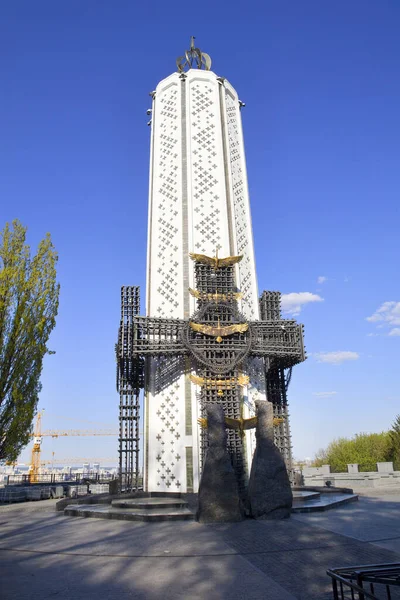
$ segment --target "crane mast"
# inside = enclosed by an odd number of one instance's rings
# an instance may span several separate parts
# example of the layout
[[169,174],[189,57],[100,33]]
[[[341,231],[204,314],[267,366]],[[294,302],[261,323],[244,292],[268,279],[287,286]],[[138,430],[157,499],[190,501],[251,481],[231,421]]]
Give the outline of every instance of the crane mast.
[[33,436],[34,436],[31,457],[31,463],[29,469],[29,478],[31,483],[35,483],[38,482],[38,478],[40,466],[40,458],[42,437],[41,428],[41,422],[43,411],[40,411],[37,416],[35,428]]

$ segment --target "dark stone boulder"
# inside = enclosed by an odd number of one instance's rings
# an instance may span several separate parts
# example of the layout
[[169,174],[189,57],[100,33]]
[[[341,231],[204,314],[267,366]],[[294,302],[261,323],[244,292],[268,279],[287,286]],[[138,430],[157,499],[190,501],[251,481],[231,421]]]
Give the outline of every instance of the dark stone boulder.
[[248,489],[248,504],[251,516],[256,519],[281,519],[290,517],[293,497],[289,479],[283,458],[273,441],[272,407],[268,401],[256,401],[257,422],[256,431],[256,448],[253,459]]
[[238,487],[235,475],[227,448],[227,438],[223,407],[217,404],[208,404],[207,409],[208,447],[206,452],[204,465],[199,487],[197,520],[201,522],[228,522],[241,521],[244,517],[241,503],[239,498]]

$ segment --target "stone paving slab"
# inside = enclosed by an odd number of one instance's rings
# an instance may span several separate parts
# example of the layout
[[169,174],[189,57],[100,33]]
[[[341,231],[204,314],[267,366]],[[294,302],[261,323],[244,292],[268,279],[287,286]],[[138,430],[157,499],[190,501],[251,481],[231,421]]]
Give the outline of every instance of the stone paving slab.
[[369,498],[327,513],[297,515],[285,521],[248,521],[234,524],[202,525],[196,522],[148,523],[71,518],[55,512],[52,501],[0,507],[0,576],[2,600],[27,600],[34,597],[45,599],[55,597],[59,600],[102,598],[124,600],[190,599],[303,600],[327,600],[331,598],[330,581],[326,574],[326,568],[372,563],[400,561],[400,552],[354,537],[369,527],[371,533],[380,532],[382,539],[397,524],[400,505],[400,498],[396,501],[391,496],[390,501]]
[[270,600],[296,600],[293,596],[267,575],[257,569],[233,550],[207,527],[194,522],[172,523],[141,523],[68,518],[44,508],[40,511],[20,510],[2,512],[0,507],[1,534],[0,543],[0,576],[2,600],[27,600],[36,597],[63,600],[87,600],[92,598],[153,600],[164,599],[171,600],[202,599],[265,600],[267,589]]
[[70,554],[138,557],[145,556],[162,556],[167,553],[175,556],[235,554],[221,539],[213,535],[203,526],[193,521],[171,523],[167,522],[153,523],[114,521],[95,519],[75,519],[49,510],[36,513],[20,511],[7,520],[0,510],[1,533],[0,548],[10,548],[34,551],[39,549],[46,552],[61,552]]
[[390,548],[400,552],[400,494],[397,495],[385,495],[373,497],[360,497],[357,503],[347,505],[323,514],[293,515],[293,519],[305,523],[320,526],[327,530],[360,540],[379,543],[391,540]]
[[330,580],[325,573],[328,568],[385,562],[399,562],[400,554],[376,547],[372,544],[366,543],[291,519],[282,522],[263,521],[232,524],[213,524],[213,528],[228,545],[261,571],[265,573],[300,600],[320,600],[324,597],[330,597],[331,591]]
[[0,550],[0,575],[7,584],[2,593],[2,600],[30,600],[34,598],[57,598],[57,600],[88,600],[102,598],[109,600],[209,600],[266,600],[296,600],[292,595],[263,573],[258,571],[240,556],[232,555],[221,556],[217,561],[211,557],[139,558],[135,559],[108,557],[77,557],[54,555],[49,556],[37,555],[22,552],[9,554]]

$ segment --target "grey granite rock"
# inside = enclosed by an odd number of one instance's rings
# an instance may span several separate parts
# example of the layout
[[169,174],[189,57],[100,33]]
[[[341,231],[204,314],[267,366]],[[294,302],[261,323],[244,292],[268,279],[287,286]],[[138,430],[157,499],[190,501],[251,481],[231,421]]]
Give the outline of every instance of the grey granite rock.
[[227,449],[227,439],[223,407],[217,404],[211,404],[207,406],[208,436],[209,445],[206,453],[204,465],[199,487],[197,519],[201,522],[228,522],[241,521],[244,517],[239,496],[236,478]]
[[282,519],[290,516],[292,504],[292,492],[285,464],[282,455],[273,443],[272,407],[268,401],[256,401],[257,422],[256,433],[256,448],[253,459],[248,490],[248,503],[251,515],[254,519]]

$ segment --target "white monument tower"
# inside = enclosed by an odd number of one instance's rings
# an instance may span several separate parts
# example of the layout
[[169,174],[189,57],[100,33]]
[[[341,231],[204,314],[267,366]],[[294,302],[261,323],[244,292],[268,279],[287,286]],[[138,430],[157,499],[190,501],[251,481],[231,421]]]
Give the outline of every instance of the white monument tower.
[[[211,71],[211,59],[195,47],[193,37],[190,50],[177,61],[178,70],[160,82],[152,94],[151,142],[149,196],[147,283],[147,317],[187,320],[196,308],[196,301],[187,291],[194,286],[194,267],[188,253],[225,256],[243,255],[243,259],[235,266],[236,285],[244,297],[239,303],[242,314],[249,320],[259,320],[259,306],[241,116],[242,103],[230,82]],[[198,394],[184,365],[171,364],[165,360],[151,358],[145,388],[145,489],[149,491],[172,492],[198,491],[200,470],[200,437],[198,419],[200,415]],[[265,399],[265,379],[257,367],[259,363],[254,359],[249,385],[243,390],[245,405],[251,409],[255,399]],[[254,448],[252,436],[247,434],[247,456],[251,457]]]

